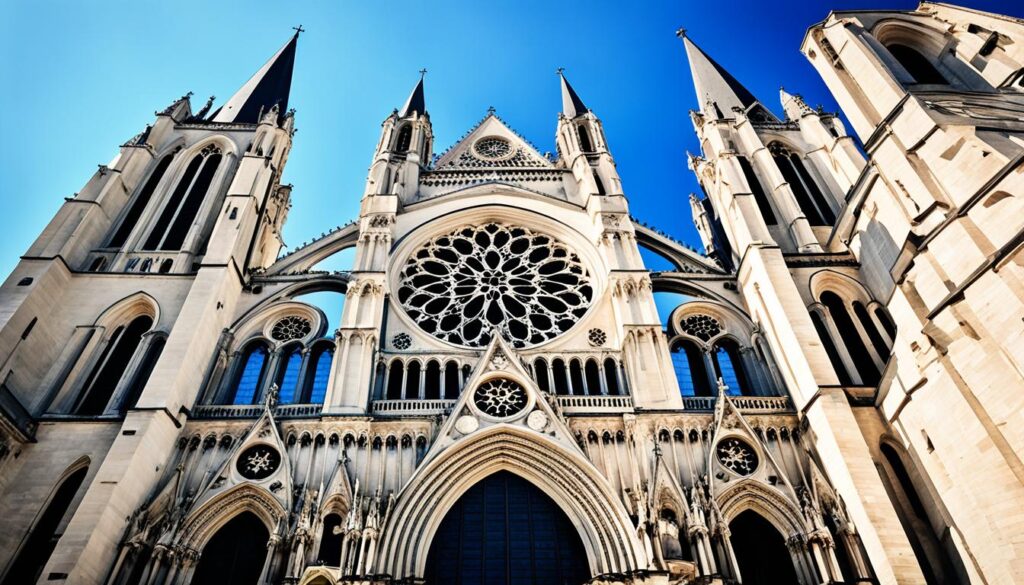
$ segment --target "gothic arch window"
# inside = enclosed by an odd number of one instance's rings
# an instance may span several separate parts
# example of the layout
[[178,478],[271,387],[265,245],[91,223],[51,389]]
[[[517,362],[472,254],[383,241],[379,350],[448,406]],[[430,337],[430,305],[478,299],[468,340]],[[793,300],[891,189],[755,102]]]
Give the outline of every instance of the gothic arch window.
[[176,250],[180,249],[196,217],[209,189],[222,157],[221,149],[211,144],[204,148],[193,157],[165,205],[145,244],[144,249],[151,250]]
[[600,368],[597,361],[593,359],[587,359],[585,366],[585,380],[587,393],[591,395],[606,394],[607,390],[602,388]]
[[239,371],[234,382],[229,402],[231,404],[254,404],[257,400],[267,371],[269,351],[266,344],[260,340],[249,345],[242,354]]
[[313,404],[321,404],[325,401],[334,355],[334,348],[327,344],[321,344],[311,349],[311,357],[306,391],[304,395],[304,401]]
[[275,378],[275,383],[278,387],[278,402],[285,405],[296,401],[297,391],[302,365],[302,349],[300,345],[295,344],[281,350],[281,357],[277,369],[277,374]]
[[323,528],[320,543],[319,551],[317,557],[318,562],[329,567],[339,567],[342,545],[343,536],[334,532],[336,528],[341,528],[343,520],[341,515],[335,513],[331,513],[324,516],[322,524]]
[[702,351],[694,342],[687,340],[678,340],[672,345],[671,354],[673,368],[683,396],[713,396]]
[[101,355],[91,371],[78,402],[73,410],[76,415],[101,415],[106,409],[116,388],[123,377],[142,340],[142,336],[153,327],[153,319],[146,314],[137,317],[126,326],[121,326],[115,329]]
[[461,386],[459,379],[459,371],[457,362],[453,361],[449,361],[445,366],[444,383],[444,395],[445,399],[457,399],[459,395]]
[[424,399],[435,400],[441,398],[441,368],[439,363],[435,360],[429,361],[425,370],[424,387]]
[[835,221],[835,216],[824,194],[819,187],[817,181],[812,177],[803,160],[797,153],[778,143],[773,143],[768,146],[775,161],[794,194],[798,204],[810,225],[815,226],[821,226],[832,225]]
[[917,84],[944,85],[949,85],[949,80],[933,65],[932,61],[915,48],[899,43],[891,43],[885,46],[890,53],[911,76]]
[[406,365],[405,380],[405,399],[420,399],[421,371],[421,364],[414,360]]
[[386,399],[392,400],[401,399],[404,380],[404,368],[401,360],[396,359],[391,362],[388,375]]
[[624,388],[620,387],[619,378],[620,368],[614,359],[610,358],[606,358],[604,362],[604,372],[608,394],[613,395],[623,395],[627,394]]
[[564,361],[556,358],[551,362],[551,371],[556,395],[567,395],[571,394],[571,390],[568,379],[568,373]]
[[750,162],[745,156],[737,156],[741,169],[754,197],[755,201],[764,220],[767,225],[777,225],[777,219],[768,197],[764,190],[760,181],[756,175]]
[[131,383],[125,396],[121,403],[119,410],[122,414],[127,410],[133,408],[141,395],[164,348],[166,343],[166,337],[161,334],[158,334],[149,345],[144,358],[133,378]]
[[839,380],[841,385],[852,385],[852,380],[827,328],[821,314],[816,311],[811,311],[810,315],[812,322]]
[[580,147],[582,152],[593,152],[593,148],[590,136],[588,130],[583,126],[577,126],[578,130],[580,143]]
[[570,394],[585,394],[584,387],[583,369],[579,360],[574,358],[570,363]]
[[878,355],[883,361],[887,361],[890,354],[890,345],[882,336],[864,305],[859,301],[853,301],[852,306],[855,314],[873,347]]
[[88,471],[88,465],[84,465],[67,474],[54,491],[20,548],[3,581],[4,585],[19,585],[37,582],[61,535],[58,531],[66,517],[75,511],[72,505]]
[[844,301],[835,293],[830,291],[825,291],[820,296],[821,303],[826,307],[844,346],[848,353],[863,385],[874,385],[879,381],[880,373],[856,327]]
[[408,151],[411,145],[412,129],[411,125],[407,124],[402,126],[399,132],[395,148],[396,152],[401,153],[409,152]]
[[746,585],[799,585],[799,581],[784,537],[772,523],[753,510],[746,510],[735,517],[729,524],[731,543],[742,581]]
[[108,242],[108,247],[119,248],[124,245],[148,205],[157,186],[163,177],[175,156],[176,152],[167,155],[160,160],[129,206],[117,228],[113,233]]
[[263,522],[251,512],[245,511],[234,517],[218,530],[203,548],[191,585],[257,585],[264,564],[262,560],[267,556],[267,543],[270,537],[269,532]]
[[534,363],[534,373],[538,386],[542,391],[547,392],[551,391],[548,366],[546,360],[539,358]]
[[713,354],[716,377],[721,378],[723,383],[728,387],[727,394],[732,395],[751,395],[751,389],[748,376],[745,370],[739,346],[733,339],[725,338],[715,343]]

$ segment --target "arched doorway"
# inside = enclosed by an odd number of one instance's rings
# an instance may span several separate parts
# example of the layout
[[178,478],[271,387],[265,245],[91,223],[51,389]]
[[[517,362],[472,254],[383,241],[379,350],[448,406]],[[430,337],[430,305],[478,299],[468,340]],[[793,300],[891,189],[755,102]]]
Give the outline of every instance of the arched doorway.
[[729,525],[731,533],[730,539],[744,585],[795,585],[799,584],[789,551],[782,534],[766,519],[752,510],[746,510],[734,518]]
[[196,585],[256,585],[263,567],[269,535],[267,528],[259,518],[250,512],[243,512],[232,519],[217,531],[204,547],[191,584]]
[[481,481],[468,490],[447,513],[433,539],[427,559],[425,575],[427,585],[505,585],[522,584],[545,585],[578,585],[591,578],[586,555],[580,536],[568,518],[553,500],[528,481],[510,472],[498,472]]

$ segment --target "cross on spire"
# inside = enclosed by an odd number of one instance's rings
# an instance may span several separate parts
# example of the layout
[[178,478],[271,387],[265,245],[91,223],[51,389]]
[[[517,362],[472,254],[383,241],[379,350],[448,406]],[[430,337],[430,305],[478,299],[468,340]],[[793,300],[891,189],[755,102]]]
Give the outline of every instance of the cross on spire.
[[301,24],[297,27],[292,27],[293,30],[297,31],[297,34],[302,34],[300,33],[305,32],[306,29],[303,28]]
[[420,76],[421,74],[421,79],[423,79],[428,71],[426,68],[422,68],[424,69],[419,70]]
[[675,35],[681,39],[686,37],[687,29],[682,27],[681,27],[676,30]]
[[495,114],[496,110],[493,106],[489,106],[488,111],[487,109],[488,114],[492,115]]
[[557,76],[558,75],[562,75],[565,69],[564,67],[558,67],[556,71]]

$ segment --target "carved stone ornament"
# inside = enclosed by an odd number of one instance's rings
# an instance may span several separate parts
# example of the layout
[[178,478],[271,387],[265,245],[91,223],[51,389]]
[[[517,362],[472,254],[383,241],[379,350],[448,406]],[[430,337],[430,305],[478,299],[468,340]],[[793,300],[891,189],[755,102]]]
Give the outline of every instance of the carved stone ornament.
[[281,463],[281,455],[275,448],[264,444],[249,446],[239,455],[236,461],[236,469],[242,477],[256,481],[265,479],[274,473],[279,467]]
[[499,350],[494,353],[492,357],[489,365],[491,370],[501,370],[506,369],[509,365],[509,360],[507,356]]
[[584,316],[595,294],[586,268],[576,253],[553,237],[518,226],[490,223],[477,226],[467,226],[434,238],[412,254],[399,274],[397,300],[411,319],[424,331],[442,340],[462,346],[481,347],[489,343],[495,330],[515,348],[535,345],[551,340],[569,329]]
[[755,472],[759,464],[759,458],[754,448],[742,440],[734,437],[722,439],[717,445],[715,451],[720,464],[737,475],[748,476]]
[[547,415],[542,410],[535,410],[529,414],[526,421],[528,427],[537,432],[543,432],[549,422]]
[[479,428],[479,422],[477,418],[470,415],[463,415],[456,420],[455,424],[455,428],[460,434],[467,435],[473,433]]
[[483,383],[475,391],[473,397],[474,403],[479,410],[488,415],[495,418],[507,418],[521,412],[527,403],[527,396],[524,388],[515,381],[504,378],[496,378]]

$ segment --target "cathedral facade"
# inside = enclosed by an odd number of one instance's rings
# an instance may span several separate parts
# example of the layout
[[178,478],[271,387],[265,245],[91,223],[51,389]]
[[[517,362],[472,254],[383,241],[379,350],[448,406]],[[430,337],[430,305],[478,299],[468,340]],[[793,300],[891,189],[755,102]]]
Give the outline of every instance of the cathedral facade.
[[[281,235],[293,187],[280,182],[296,130],[289,94],[297,33],[225,104],[194,107],[189,94],[174,101],[64,204],[0,288],[0,583],[94,585],[567,584],[1006,584],[1024,579],[1024,21],[927,1],[913,11],[835,11],[807,30],[801,49],[839,102],[859,142],[839,118],[781,90],[781,109],[769,108],[680,30],[696,93],[691,118],[701,147],[688,161],[704,192],[688,200],[706,252],[698,253],[634,219],[601,122],[563,75],[554,154],[542,154],[491,110],[456,143],[437,155],[422,76],[404,104],[384,119],[364,188],[359,217],[286,252]],[[677,305],[660,313],[654,295],[674,292]]]

